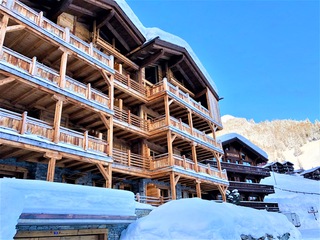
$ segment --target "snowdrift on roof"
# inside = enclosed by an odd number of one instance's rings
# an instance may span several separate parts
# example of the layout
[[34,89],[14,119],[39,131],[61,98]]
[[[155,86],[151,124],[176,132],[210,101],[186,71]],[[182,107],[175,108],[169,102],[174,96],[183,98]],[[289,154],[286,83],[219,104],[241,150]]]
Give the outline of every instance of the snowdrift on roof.
[[268,159],[268,157],[267,153],[260,148],[244,137],[236,133],[228,133],[230,134],[226,134],[219,137],[216,139],[222,142],[230,140],[234,138],[236,138],[238,139],[254,150],[267,159]]

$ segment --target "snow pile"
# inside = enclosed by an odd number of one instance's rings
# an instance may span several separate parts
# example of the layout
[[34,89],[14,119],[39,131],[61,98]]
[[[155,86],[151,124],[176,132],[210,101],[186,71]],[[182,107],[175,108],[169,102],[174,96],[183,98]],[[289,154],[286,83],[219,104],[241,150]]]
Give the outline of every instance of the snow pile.
[[300,176],[292,175],[279,174],[271,172],[271,177],[266,178],[261,180],[261,183],[264,184],[274,185],[275,190],[275,194],[272,194],[265,197],[265,202],[278,202],[280,211],[285,212],[289,212],[296,213],[299,217],[301,225],[298,229],[318,229],[318,236],[320,240],[320,213],[316,214],[317,219],[316,221],[313,214],[308,213],[308,212],[312,206],[319,211],[320,209],[320,182],[314,180],[306,179]]
[[197,198],[182,199],[169,202],[153,210],[148,216],[144,217],[129,225],[127,229],[122,232],[121,240],[134,239],[151,239],[155,240],[172,239],[212,239],[216,240],[223,239],[240,239],[241,234],[250,235],[257,238],[263,236],[267,233],[272,235],[276,238],[282,236],[286,233],[290,233],[290,239],[301,239],[300,233],[287,219],[283,214],[277,213],[271,213],[264,210],[257,210],[238,206],[228,203],[218,203]]
[[78,214],[101,215],[135,216],[135,204],[133,192],[119,190],[77,185],[49,182],[43,181],[2,178],[0,182],[0,239],[12,239],[16,231],[15,227],[21,213],[36,213],[59,214]]

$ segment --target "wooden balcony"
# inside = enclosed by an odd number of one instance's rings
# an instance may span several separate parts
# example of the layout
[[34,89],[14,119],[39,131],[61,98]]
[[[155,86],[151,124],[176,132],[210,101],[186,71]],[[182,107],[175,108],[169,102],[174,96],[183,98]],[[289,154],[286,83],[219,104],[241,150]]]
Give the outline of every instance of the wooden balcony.
[[121,85],[126,88],[132,90],[145,97],[147,96],[146,93],[147,92],[146,87],[142,84],[137,82],[132,79],[131,79],[129,75],[126,76],[122,74],[117,71],[115,71],[115,84],[120,85]]
[[127,126],[132,128],[133,130],[137,130],[137,129],[143,132],[143,134],[147,134],[148,132],[148,121],[136,115],[132,114],[130,110],[122,110],[118,107],[114,106],[114,119],[120,121],[120,123],[127,127]]
[[275,188],[271,185],[267,185],[255,183],[238,182],[230,181],[228,182],[230,183],[229,188],[231,190],[236,189],[240,192],[247,192],[260,193],[271,194],[275,192],[274,189]]
[[[27,116],[27,113],[20,114],[3,109],[0,108],[0,133],[2,129],[6,131],[8,130],[22,135],[31,137],[40,141],[52,142],[54,131],[53,126],[43,121]],[[104,140],[88,135],[88,132],[81,133],[64,127],[60,127],[60,135],[58,144],[64,144],[87,151],[100,153],[98,154],[108,155],[108,142]]]
[[[36,78],[38,78],[47,83],[53,84],[57,88],[61,88],[60,77],[60,73],[36,61],[35,57],[31,59],[26,57],[7,48],[3,46],[3,53],[0,60],[15,67],[16,68],[29,74]],[[64,89],[87,100],[92,101],[105,107],[110,108],[110,100],[108,96],[97,90],[92,88],[90,84],[86,85],[73,79],[69,77],[66,77],[63,89]]]
[[[222,145],[213,138],[202,132],[194,128],[192,128],[188,125],[178,120],[173,117],[170,117],[170,126],[171,126],[189,135],[198,139],[203,143],[205,143],[211,145],[216,148],[217,148],[222,151]],[[166,126],[166,120],[164,115],[160,117],[152,120],[149,125],[149,131],[151,131],[159,129]]]
[[[227,180],[227,176],[226,171],[221,171],[221,172],[217,169],[213,167],[208,164],[207,165],[199,163],[198,164],[198,169],[196,169],[195,163],[191,160],[181,156],[173,154],[174,160],[174,166],[183,168],[184,169],[188,171],[192,171],[194,172],[207,174],[214,177],[221,178]],[[164,168],[170,166],[169,158],[167,153],[156,156],[156,157],[153,158],[150,165],[152,171],[153,170]]]
[[[269,170],[261,167],[252,166],[248,166],[244,165],[231,163],[221,162],[221,166],[222,168],[227,170],[227,172],[234,172],[246,174],[257,175],[264,177],[266,177],[270,176],[270,174]],[[213,164],[216,165],[216,163]]]
[[124,151],[119,149],[113,148],[113,160],[114,164],[118,164],[127,167],[133,167],[138,168],[144,170],[150,170],[150,159],[137,154],[132,153],[130,150],[128,150]]
[[80,51],[80,53],[87,57],[95,59],[98,64],[102,64],[109,67],[109,68],[113,69],[113,56],[109,56],[99,51],[98,49],[94,48],[92,43],[89,44],[72,34],[68,28],[64,28],[52,22],[43,16],[42,12],[38,13],[31,8],[18,1],[14,0],[0,0],[0,5],[5,8],[16,14],[24,20],[24,23],[28,24],[30,27],[34,28],[34,26],[41,28],[45,33],[49,35],[51,39],[58,41],[58,40],[62,40],[66,46],[73,50],[74,48]]

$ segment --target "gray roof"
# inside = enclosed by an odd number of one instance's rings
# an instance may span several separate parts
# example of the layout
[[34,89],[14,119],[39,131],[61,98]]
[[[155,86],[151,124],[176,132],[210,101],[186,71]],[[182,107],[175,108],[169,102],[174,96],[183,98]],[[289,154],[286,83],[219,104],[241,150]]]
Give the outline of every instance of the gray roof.
[[320,169],[320,166],[314,168],[307,170],[306,170],[299,174],[302,175],[313,172],[319,169]]

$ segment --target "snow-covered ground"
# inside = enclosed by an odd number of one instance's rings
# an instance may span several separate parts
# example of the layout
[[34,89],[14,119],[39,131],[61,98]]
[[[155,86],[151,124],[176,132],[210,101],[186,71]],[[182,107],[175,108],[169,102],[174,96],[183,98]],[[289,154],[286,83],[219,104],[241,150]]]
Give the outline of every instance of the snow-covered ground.
[[275,194],[268,195],[265,199],[266,202],[278,202],[281,212],[289,212],[296,213],[300,219],[301,225],[298,229],[301,231],[303,239],[320,239],[320,216],[319,212],[315,214],[308,213],[312,206],[316,211],[320,210],[320,182],[318,181],[306,179],[298,175],[291,175],[279,174],[271,172],[271,176],[262,180],[261,183],[266,184],[274,185],[275,189]]
[[[241,234],[250,235],[257,238],[270,234],[277,238],[288,232],[290,233],[290,239],[303,239],[316,240],[320,239],[319,212],[315,216],[307,212],[312,206],[315,210],[320,210],[320,182],[306,179],[299,176],[292,176],[272,173],[271,177],[264,179],[262,183],[275,185],[276,193],[266,197],[266,201],[278,202],[282,212],[293,212],[299,215],[301,225],[298,229],[281,213],[270,213],[264,210],[258,210],[242,207],[227,203],[218,203],[197,198],[172,201],[153,210],[149,215],[138,220],[130,225],[127,230],[123,232],[122,239],[209,239],[217,240],[222,239],[231,240],[240,239]],[[94,214],[122,215],[131,216],[135,214],[135,208],[148,208],[148,206],[134,202],[134,197],[133,193],[125,191],[42,181],[10,179],[0,179],[0,239],[9,240],[15,233],[15,226],[21,213],[25,212],[42,213]]]
[[219,203],[212,201],[203,200],[198,198],[192,198],[190,199],[182,199],[169,202],[153,210],[148,216],[141,218],[130,225],[121,235],[121,240],[142,239],[151,239],[155,240],[172,239],[190,239],[234,240],[240,239],[242,234],[248,235],[257,238],[270,234],[277,238],[282,236],[286,233],[290,232],[290,239],[301,239],[300,233],[287,219],[283,214],[277,213],[271,213],[264,210],[258,210],[238,206],[228,203]]

